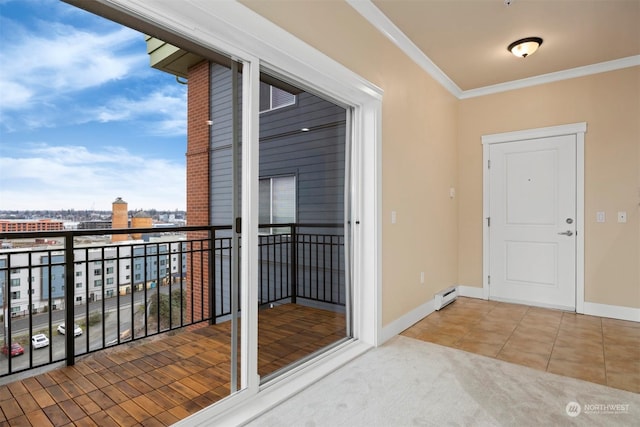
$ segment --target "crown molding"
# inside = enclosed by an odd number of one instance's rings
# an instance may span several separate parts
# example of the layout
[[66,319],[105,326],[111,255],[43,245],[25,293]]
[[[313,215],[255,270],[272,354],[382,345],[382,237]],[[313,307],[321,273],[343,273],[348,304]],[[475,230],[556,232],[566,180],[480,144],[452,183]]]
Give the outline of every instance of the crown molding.
[[636,66],[640,66],[640,55],[628,57],[580,67],[560,71],[536,76],[528,78],[463,91],[458,99],[465,99],[487,95],[528,87],[575,78],[632,67]]
[[640,65],[640,55],[633,56],[541,75],[532,77],[463,91],[385,15],[369,0],[346,0],[346,2],[407,55],[454,96],[459,99],[466,99],[564,80],[596,74]]
[[419,66],[452,94],[458,98],[462,95],[463,91],[426,55],[385,15],[369,0],[346,0],[346,2],[405,53]]

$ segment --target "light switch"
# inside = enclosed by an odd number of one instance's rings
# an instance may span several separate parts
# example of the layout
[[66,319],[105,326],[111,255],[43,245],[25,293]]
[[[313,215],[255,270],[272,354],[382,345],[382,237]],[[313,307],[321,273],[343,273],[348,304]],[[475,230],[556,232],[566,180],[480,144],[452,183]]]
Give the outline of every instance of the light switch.
[[456,191],[454,187],[451,187],[449,190],[449,196],[451,199],[455,198],[455,195]]
[[601,211],[600,211],[596,213],[596,222],[600,223],[604,223],[605,221],[605,212]]
[[627,221],[627,215],[626,211],[619,211],[618,214],[618,223],[626,223]]
[[396,211],[392,211],[391,214],[391,223],[394,224],[396,223],[397,219]]

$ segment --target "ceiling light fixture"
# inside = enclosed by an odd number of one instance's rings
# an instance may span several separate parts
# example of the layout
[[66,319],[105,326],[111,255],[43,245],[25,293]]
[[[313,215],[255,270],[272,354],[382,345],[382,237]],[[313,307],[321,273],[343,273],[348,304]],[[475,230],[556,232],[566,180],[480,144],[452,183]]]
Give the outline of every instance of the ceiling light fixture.
[[516,41],[512,43],[508,46],[508,50],[515,56],[524,58],[534,53],[542,43],[544,39],[537,37],[528,37]]

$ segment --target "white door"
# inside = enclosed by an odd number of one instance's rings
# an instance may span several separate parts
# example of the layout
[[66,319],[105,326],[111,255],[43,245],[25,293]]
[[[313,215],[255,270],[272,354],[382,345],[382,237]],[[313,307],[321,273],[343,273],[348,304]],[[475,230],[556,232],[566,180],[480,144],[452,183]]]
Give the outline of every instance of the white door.
[[576,300],[576,135],[550,137],[492,144],[489,150],[489,297],[492,299],[575,310]]

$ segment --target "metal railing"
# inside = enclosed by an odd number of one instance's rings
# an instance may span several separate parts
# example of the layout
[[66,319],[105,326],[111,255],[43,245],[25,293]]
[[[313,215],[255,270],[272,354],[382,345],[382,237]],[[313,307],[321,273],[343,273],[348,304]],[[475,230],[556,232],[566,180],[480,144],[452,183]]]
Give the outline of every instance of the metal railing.
[[[231,226],[188,226],[183,227],[105,230],[78,230],[12,233],[0,233],[0,241],[12,243],[14,247],[0,249],[0,304],[3,308],[0,362],[0,377],[58,362],[73,365],[77,356],[203,322],[214,323],[226,320],[231,313]],[[318,303],[345,306],[344,238],[341,225],[323,224],[278,224],[265,226],[279,233],[259,235],[259,305],[294,302],[302,299]],[[108,237],[120,235],[144,236],[139,240],[109,241]],[[12,343],[19,343],[25,356],[11,357]],[[48,346],[32,342],[33,337],[40,334],[46,335]],[[57,328],[65,324],[64,336]]]

